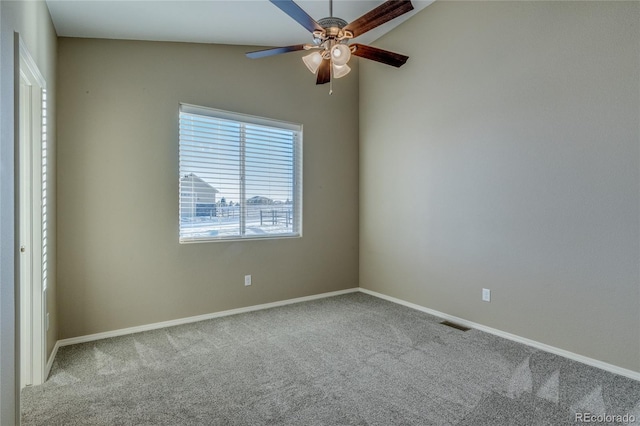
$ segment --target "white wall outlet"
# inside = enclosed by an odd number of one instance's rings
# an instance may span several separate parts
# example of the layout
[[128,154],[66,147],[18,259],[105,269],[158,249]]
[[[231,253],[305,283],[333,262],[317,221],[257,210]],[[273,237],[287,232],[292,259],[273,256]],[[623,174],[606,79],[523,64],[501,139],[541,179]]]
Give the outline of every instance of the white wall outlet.
[[490,302],[491,296],[491,291],[492,290],[483,288],[482,291],[482,300],[488,302]]
[[245,275],[244,280],[244,285],[246,286],[250,286],[252,283],[252,279],[251,275]]

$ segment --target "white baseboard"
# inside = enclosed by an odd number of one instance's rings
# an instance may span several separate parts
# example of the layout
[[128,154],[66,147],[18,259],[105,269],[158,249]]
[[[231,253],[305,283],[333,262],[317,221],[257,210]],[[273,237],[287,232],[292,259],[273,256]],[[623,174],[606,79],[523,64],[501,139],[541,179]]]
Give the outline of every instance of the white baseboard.
[[60,340],[58,340],[54,346],[54,347],[47,361],[45,370],[44,381],[48,379],[52,366],[60,346]]
[[[75,344],[82,343],[131,334],[168,327],[191,323],[205,320],[261,310],[330,297],[351,293],[358,292],[360,288],[353,288],[342,290],[280,301],[229,310],[196,316],[189,317],[122,329],[58,340],[50,359],[50,363],[53,364],[53,359],[59,347]],[[50,369],[49,363],[46,368]]]
[[373,296],[436,316],[457,323],[461,325],[479,330],[513,341],[520,343],[551,353],[585,364],[616,374],[640,381],[640,373],[598,360],[581,355],[562,349],[506,332],[476,323],[454,316],[428,308],[377,292],[359,287],[360,292]]
[[114,337],[185,324],[243,313],[266,309],[314,300],[336,296],[360,291],[366,294],[430,314],[472,328],[523,344],[607,371],[616,374],[640,381],[640,372],[630,370],[542,343],[486,326],[393,297],[363,288],[353,288],[349,289],[331,292],[274,302],[196,316],[161,322],[71,338],[58,340],[48,360],[46,367],[46,378],[48,376],[59,347]]

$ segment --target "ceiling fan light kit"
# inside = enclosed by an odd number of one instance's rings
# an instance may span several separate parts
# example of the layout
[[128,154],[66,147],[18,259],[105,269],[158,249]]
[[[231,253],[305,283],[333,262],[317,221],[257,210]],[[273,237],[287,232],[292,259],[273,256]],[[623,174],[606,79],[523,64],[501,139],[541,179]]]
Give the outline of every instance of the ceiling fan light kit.
[[[304,50],[316,50],[302,58],[303,62],[312,73],[316,74],[316,84],[331,83],[333,78],[341,78],[348,74],[351,69],[347,64],[353,55],[372,60],[396,67],[402,66],[407,61],[408,56],[356,43],[349,44],[350,40],[403,14],[413,10],[413,6],[410,0],[388,0],[354,21],[349,23],[342,19],[331,16],[316,21],[312,18],[292,0],[269,0],[276,6],[312,33],[313,43],[267,49],[246,53],[247,57],[255,59],[290,52]],[[332,0],[330,0],[330,14],[332,15]]]

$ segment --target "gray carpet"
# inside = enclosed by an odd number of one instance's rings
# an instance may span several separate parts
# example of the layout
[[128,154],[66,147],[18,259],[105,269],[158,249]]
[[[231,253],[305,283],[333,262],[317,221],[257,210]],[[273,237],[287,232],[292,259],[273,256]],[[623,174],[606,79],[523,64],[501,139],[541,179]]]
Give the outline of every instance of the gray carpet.
[[575,425],[575,413],[633,415],[640,424],[640,382],[625,378],[475,330],[465,332],[441,325],[436,317],[360,293],[352,294],[60,348],[49,379],[44,385],[25,389],[22,394],[23,425],[446,425]]

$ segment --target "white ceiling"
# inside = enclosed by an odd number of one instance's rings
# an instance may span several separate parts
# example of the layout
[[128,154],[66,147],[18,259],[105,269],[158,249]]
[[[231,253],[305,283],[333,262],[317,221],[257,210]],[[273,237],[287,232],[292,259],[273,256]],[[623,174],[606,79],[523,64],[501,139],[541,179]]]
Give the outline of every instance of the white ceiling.
[[[58,36],[98,38],[190,42],[270,46],[284,46],[310,42],[312,37],[308,31],[267,0],[50,0],[46,0]],[[335,0],[333,4],[333,15],[350,22],[384,2],[382,0]],[[434,0],[412,0],[414,10],[379,27],[356,39],[361,43],[370,43],[430,4]],[[329,16],[329,0],[295,0],[315,20]]]

